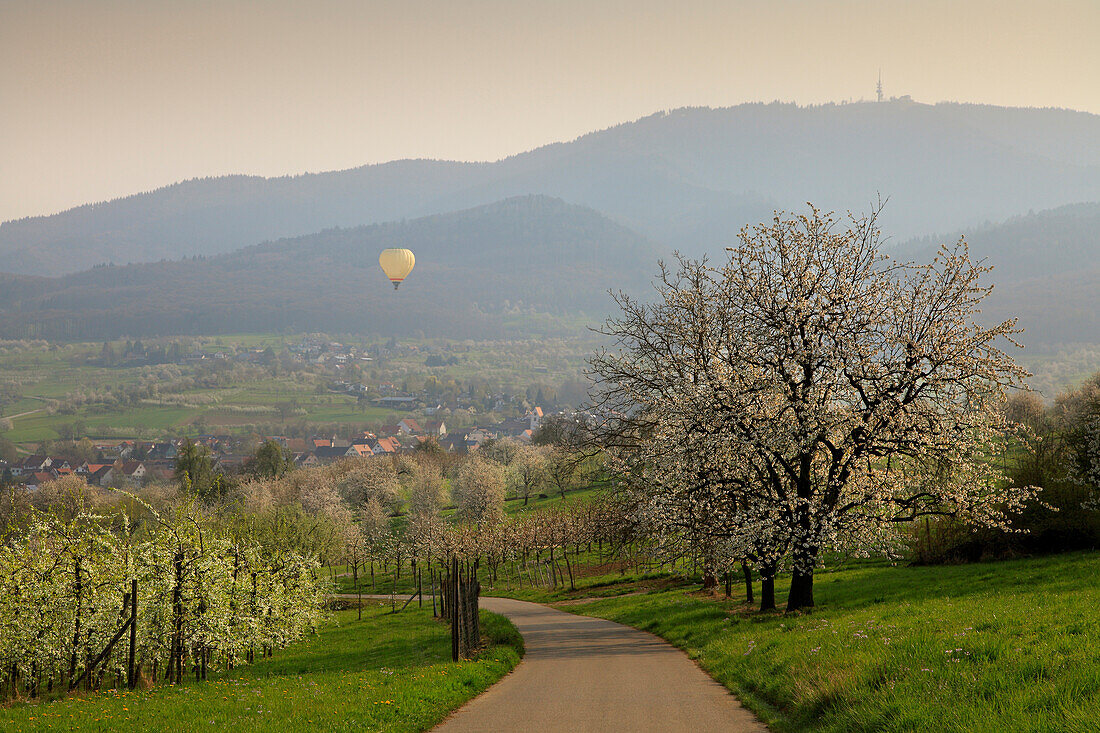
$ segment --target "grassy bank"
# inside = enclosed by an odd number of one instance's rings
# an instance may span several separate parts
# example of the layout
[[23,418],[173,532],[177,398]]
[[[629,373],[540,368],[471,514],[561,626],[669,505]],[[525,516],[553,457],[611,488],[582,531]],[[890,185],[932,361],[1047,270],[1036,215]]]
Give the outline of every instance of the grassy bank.
[[44,703],[18,703],[0,711],[0,731],[78,730],[83,731],[193,731],[205,730],[292,731],[421,731],[431,728],[450,712],[491,685],[515,666],[522,654],[522,639],[507,619],[482,611],[482,629],[491,642],[475,661],[451,664],[448,629],[414,606],[397,615],[390,614],[388,604],[365,607],[361,622],[354,611],[343,611],[313,639],[281,651],[275,657],[220,675],[210,681],[148,691],[109,691]]
[[633,592],[604,600],[563,606],[565,610],[606,618],[653,632],[680,647],[778,731],[955,731],[1001,733],[1011,731],[1096,732],[1100,713],[1100,553],[1084,554],[951,567],[869,567],[821,573],[816,586],[817,609],[805,614],[758,614],[736,597],[729,601],[707,597],[668,578],[634,578],[623,584],[596,581],[574,594],[555,593],[556,599]]

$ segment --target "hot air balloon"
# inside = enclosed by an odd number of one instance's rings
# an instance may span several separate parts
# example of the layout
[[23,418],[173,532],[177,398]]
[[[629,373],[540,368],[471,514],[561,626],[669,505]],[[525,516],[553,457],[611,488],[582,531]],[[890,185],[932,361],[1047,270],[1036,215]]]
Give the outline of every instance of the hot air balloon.
[[394,285],[395,291],[415,265],[415,256],[409,249],[395,248],[390,248],[382,251],[379,257],[379,263],[386,275]]

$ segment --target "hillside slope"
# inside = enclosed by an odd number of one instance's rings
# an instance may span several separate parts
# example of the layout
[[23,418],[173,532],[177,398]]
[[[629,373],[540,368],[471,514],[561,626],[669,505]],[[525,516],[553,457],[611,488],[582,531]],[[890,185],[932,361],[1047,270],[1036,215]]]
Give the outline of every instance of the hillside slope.
[[899,245],[896,254],[920,262],[931,260],[940,241],[952,242],[965,235],[972,259],[994,266],[986,280],[996,285],[985,309],[985,315],[989,320],[1017,317],[1025,332],[1021,340],[1032,349],[1049,350],[1063,344],[1100,342],[1100,241],[1100,202],[1067,206],[1013,218],[1005,222],[944,236],[922,238]]
[[[479,208],[403,222],[339,229],[256,245],[216,257],[98,268],[57,278],[7,276],[0,290],[0,337],[88,338],[281,330],[435,335],[461,338],[560,330],[567,320],[575,333],[578,319],[600,320],[611,308],[608,288],[642,289],[655,269],[659,250],[650,242],[593,211],[546,197],[535,196],[510,199]],[[396,293],[378,266],[378,251],[388,247],[409,247],[417,254],[417,267]]]
[[769,217],[774,208],[797,208],[809,200],[825,208],[864,210],[881,195],[891,200],[883,222],[896,238],[950,230],[1068,203],[1100,200],[1100,116],[1054,109],[1030,110],[959,104],[928,105],[899,101],[804,107],[788,104],[746,104],[724,109],[690,108],[655,115],[491,163],[401,161],[334,172],[270,179],[240,176],[189,181],[114,201],[81,207],[53,216],[24,219],[0,224],[0,271],[48,275],[65,274],[105,262],[124,263],[223,253],[266,240],[341,227],[422,216],[476,206],[519,195],[546,194],[595,209],[664,245],[696,253],[727,245],[741,226]]

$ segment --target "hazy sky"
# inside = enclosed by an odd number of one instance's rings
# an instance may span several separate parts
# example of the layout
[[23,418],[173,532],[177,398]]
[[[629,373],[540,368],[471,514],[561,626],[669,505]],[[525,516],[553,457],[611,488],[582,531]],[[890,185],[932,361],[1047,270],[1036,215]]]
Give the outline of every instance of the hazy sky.
[[910,94],[918,101],[958,100],[1008,105],[1068,107],[1100,114],[1100,0],[836,0],[617,2],[594,0],[349,1],[225,0],[0,0],[0,221],[124,195],[193,177],[241,172],[268,175],[337,169],[407,157],[490,160],[666,109],[691,105],[725,106],[747,101],[823,102],[872,97],[879,66],[888,95]]

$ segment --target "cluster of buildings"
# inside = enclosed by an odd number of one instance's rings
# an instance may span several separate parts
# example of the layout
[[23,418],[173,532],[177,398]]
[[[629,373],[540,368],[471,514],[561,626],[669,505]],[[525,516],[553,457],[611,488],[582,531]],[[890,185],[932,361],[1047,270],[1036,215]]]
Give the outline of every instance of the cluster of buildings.
[[32,455],[9,465],[0,462],[0,474],[11,481],[25,486],[29,489],[36,489],[43,484],[68,476],[77,476],[94,485],[121,487],[136,487],[155,480],[170,480],[174,471],[174,459],[130,460],[119,458],[109,462],[81,461],[71,461],[62,456]]
[[[85,459],[62,455],[34,454],[10,463],[0,462],[0,479],[34,489],[44,483],[71,475],[81,477],[90,484],[120,488],[133,488],[156,481],[167,481],[173,478],[177,457],[184,438],[160,442],[135,440],[109,441],[93,441],[95,459]],[[208,448],[216,470],[228,473],[239,470],[248,456],[239,454],[244,448],[242,438],[235,436],[208,436],[197,437],[193,442],[204,444]]]
[[476,427],[450,431],[443,420],[418,420],[409,416],[395,424],[383,426],[378,433],[366,432],[347,440],[335,437],[315,437],[305,441],[278,437],[274,438],[295,456],[295,464],[304,466],[324,464],[347,457],[363,457],[414,452],[426,441],[435,441],[444,452],[465,453],[477,450],[483,443],[491,440],[512,439],[528,443],[541,425],[544,415],[542,408],[536,407],[521,417],[505,421],[489,427]]
[[[458,453],[474,452],[487,441],[509,439],[530,442],[535,431],[541,426],[544,416],[541,408],[535,407],[522,416],[490,426],[450,430],[443,420],[407,417],[394,424],[382,426],[378,432],[364,432],[349,439],[332,436],[316,436],[308,439],[272,436],[294,459],[295,465],[308,466],[325,464],[346,458],[401,454],[416,451],[426,442],[433,441],[444,451]],[[94,485],[118,487],[136,487],[155,481],[172,480],[177,457],[184,438],[162,442],[127,440],[116,442],[93,442],[97,459],[83,460],[57,455],[31,455],[10,463],[0,462],[0,478],[34,489],[44,483],[71,475],[80,477]],[[213,462],[215,471],[231,474],[240,472],[250,454],[250,447],[242,436],[202,435],[192,440],[206,447]]]
[[288,350],[296,361],[321,365],[330,365],[339,368],[350,364],[361,363],[368,363],[374,360],[363,348],[348,346],[336,341],[326,341],[315,338],[307,337],[297,344],[289,346]]

